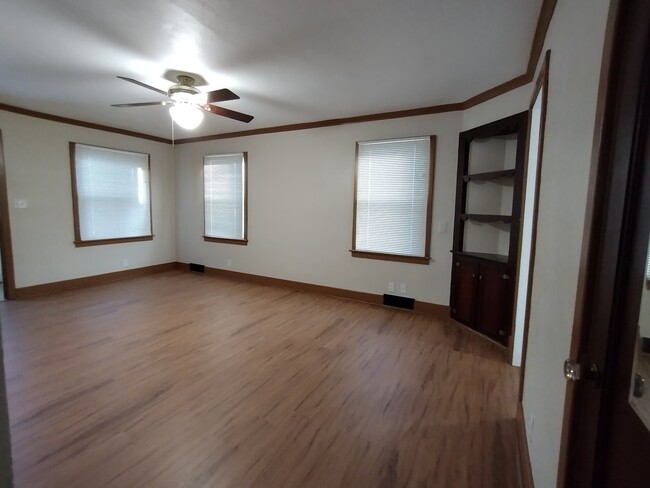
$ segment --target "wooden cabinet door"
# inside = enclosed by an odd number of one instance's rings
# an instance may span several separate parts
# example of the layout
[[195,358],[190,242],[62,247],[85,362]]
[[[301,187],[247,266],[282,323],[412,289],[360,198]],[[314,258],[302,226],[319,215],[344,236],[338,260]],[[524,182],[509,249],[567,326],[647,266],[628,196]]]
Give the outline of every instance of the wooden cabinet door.
[[510,285],[511,281],[508,271],[508,266],[501,263],[481,262],[479,274],[477,302],[477,329],[494,339],[502,343],[507,344],[511,326],[511,300]]
[[479,269],[478,261],[462,258],[455,255],[453,264],[452,283],[451,312],[451,316],[456,320],[469,326],[474,327],[476,312],[477,281]]

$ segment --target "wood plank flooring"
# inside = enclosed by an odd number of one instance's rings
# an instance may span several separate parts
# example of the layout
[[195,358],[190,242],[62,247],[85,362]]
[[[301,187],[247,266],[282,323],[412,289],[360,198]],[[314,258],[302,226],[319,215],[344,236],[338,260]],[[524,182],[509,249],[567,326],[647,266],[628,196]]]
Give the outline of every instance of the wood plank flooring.
[[177,271],[28,300],[0,304],[4,344],[16,488],[136,487],[175,488],[427,488],[520,488],[516,420],[518,370],[507,365],[502,350],[454,323],[403,311],[316,295]]

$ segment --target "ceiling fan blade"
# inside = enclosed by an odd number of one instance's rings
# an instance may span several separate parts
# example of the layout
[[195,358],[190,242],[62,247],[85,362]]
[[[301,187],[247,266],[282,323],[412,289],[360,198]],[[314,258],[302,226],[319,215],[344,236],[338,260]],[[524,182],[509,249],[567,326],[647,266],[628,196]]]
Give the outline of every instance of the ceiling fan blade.
[[116,76],[120,79],[127,81],[151,90],[161,94],[167,96],[167,92],[156,88],[134,79],[126,77],[120,76]]
[[230,90],[226,88],[215,90],[210,92],[206,92],[207,98],[207,103],[212,103],[233,100],[241,98]]
[[212,105],[203,105],[202,108],[206,111],[213,114],[222,116],[243,122],[248,123],[254,118],[253,116],[227,109],[218,106]]
[[164,101],[160,101],[158,102],[145,102],[135,103],[117,104],[113,104],[110,106],[115,107],[131,107],[152,106],[158,106],[165,105],[169,102]]

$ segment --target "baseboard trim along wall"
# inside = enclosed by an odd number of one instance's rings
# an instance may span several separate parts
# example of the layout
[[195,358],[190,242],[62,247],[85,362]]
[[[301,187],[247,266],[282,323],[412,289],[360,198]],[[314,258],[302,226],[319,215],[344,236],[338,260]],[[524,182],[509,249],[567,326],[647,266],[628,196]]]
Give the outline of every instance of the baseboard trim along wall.
[[61,281],[42,284],[19,288],[16,289],[16,298],[20,299],[56,293],[125,279],[145,276],[161,272],[178,269],[177,263],[171,262],[169,263],[161,264],[96,275]]
[[516,416],[518,440],[519,456],[519,462],[521,470],[522,484],[522,488],[534,488],[534,484],[528,448],[527,438],[525,426],[525,420],[522,403],[520,401],[517,406],[517,412]]
[[[257,275],[216,268],[211,268],[206,266],[203,271],[207,275],[220,276],[263,285],[287,288],[313,293],[341,298],[378,305],[383,305],[383,295],[349,290],[326,286]],[[419,301],[416,300],[414,311],[422,314],[441,317],[449,317],[449,306]],[[190,272],[188,263],[177,263],[178,268]]]
[[[21,299],[56,293],[125,279],[141,277],[157,273],[174,270],[182,270],[190,273],[189,263],[172,262],[162,264],[61,281],[23,287],[16,289],[16,298]],[[205,266],[203,272],[207,275],[219,276],[263,285],[287,288],[378,305],[383,305],[383,295],[349,290],[338,288],[275,278],[215,268]],[[449,306],[415,300],[414,312],[441,317],[449,317]]]

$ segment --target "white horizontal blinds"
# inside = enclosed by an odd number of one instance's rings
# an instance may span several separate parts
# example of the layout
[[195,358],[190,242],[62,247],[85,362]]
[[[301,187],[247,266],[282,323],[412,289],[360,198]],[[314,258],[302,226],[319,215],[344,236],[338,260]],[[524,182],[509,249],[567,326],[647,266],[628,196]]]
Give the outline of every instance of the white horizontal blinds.
[[205,236],[229,239],[244,239],[244,156],[242,152],[233,154],[213,155],[204,157],[204,188],[205,210]]
[[426,256],[425,245],[430,163],[430,137],[364,142],[358,143],[355,250],[413,256]]
[[149,172],[149,158],[147,154],[129,152],[98,147],[75,144],[75,166],[80,237],[81,241],[148,236],[152,234],[151,228]]

